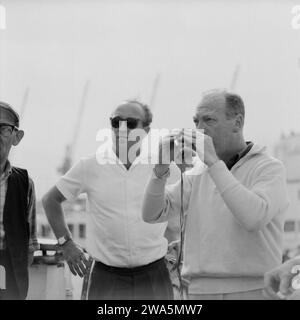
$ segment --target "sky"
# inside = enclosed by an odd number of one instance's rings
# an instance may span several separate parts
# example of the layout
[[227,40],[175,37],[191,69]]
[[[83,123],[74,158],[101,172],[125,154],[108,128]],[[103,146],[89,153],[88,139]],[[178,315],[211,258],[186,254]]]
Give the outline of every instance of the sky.
[[95,152],[98,146],[96,139],[96,131],[109,125],[108,119],[113,109],[124,99],[137,98],[150,103],[155,79],[159,75],[153,110],[154,115],[153,128],[172,128],[193,127],[192,119],[196,105],[200,101],[203,92],[215,88],[229,88],[236,68],[240,66],[234,90],[243,97],[246,109],[245,138],[268,146],[271,153],[282,133],[300,132],[300,29],[296,30],[291,27],[293,5],[300,5],[300,1],[247,1],[243,0],[183,1],[145,1],[41,0],[0,0],[0,4],[6,8],[6,30],[0,30],[0,99],[10,103],[20,112],[26,90],[28,89],[28,97],[21,124],[25,132],[25,140],[12,152],[11,159],[14,164],[27,168],[35,182],[38,197],[42,196],[56,181],[59,176],[56,170],[62,163],[66,146],[73,138],[81,99],[85,82],[89,84],[74,153],[75,163],[81,157]]

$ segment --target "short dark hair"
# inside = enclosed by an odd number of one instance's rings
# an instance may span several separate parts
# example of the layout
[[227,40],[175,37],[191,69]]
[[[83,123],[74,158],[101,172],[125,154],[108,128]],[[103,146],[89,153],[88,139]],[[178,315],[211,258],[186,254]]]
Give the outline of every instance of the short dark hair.
[[245,116],[245,110],[244,103],[241,97],[237,94],[228,92],[224,92],[224,94],[226,102],[226,110],[225,112],[228,119],[230,119],[239,114],[241,114],[244,118]]
[[128,99],[130,100],[125,100],[126,103],[135,103],[139,105],[140,105],[143,110],[145,114],[145,121],[144,119],[143,124],[145,127],[150,126],[151,122],[152,124],[153,115],[150,109],[150,107],[146,104],[136,99]]

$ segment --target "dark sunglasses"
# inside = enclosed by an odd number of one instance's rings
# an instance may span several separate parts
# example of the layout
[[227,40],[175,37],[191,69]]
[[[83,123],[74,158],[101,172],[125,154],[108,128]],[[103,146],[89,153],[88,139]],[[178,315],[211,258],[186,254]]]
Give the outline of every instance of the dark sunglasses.
[[137,128],[139,121],[142,121],[139,119],[129,117],[127,118],[121,118],[123,117],[115,116],[117,117],[110,118],[111,124],[112,127],[116,129],[119,128],[120,124],[120,122],[125,121],[127,125],[127,128],[131,130]]

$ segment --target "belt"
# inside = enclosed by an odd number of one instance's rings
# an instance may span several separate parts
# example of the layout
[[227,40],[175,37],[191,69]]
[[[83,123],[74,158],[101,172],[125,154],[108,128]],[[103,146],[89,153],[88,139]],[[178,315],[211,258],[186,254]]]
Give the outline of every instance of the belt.
[[165,264],[164,260],[165,258],[164,257],[162,258],[157,260],[149,264],[131,268],[117,267],[109,266],[99,261],[95,261],[94,268],[100,269],[116,273],[125,274],[130,274],[142,272],[148,270],[154,269],[163,264]]

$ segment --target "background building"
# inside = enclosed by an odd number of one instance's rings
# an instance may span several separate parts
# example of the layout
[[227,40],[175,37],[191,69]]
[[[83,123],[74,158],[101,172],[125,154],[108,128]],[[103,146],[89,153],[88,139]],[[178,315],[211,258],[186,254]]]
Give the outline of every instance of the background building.
[[282,161],[286,168],[287,180],[287,185],[290,201],[290,205],[287,211],[285,227],[285,249],[290,249],[293,255],[294,250],[300,252],[300,183],[300,133],[296,133],[292,132],[289,136],[282,135],[280,140],[274,149],[275,157],[279,158]]

